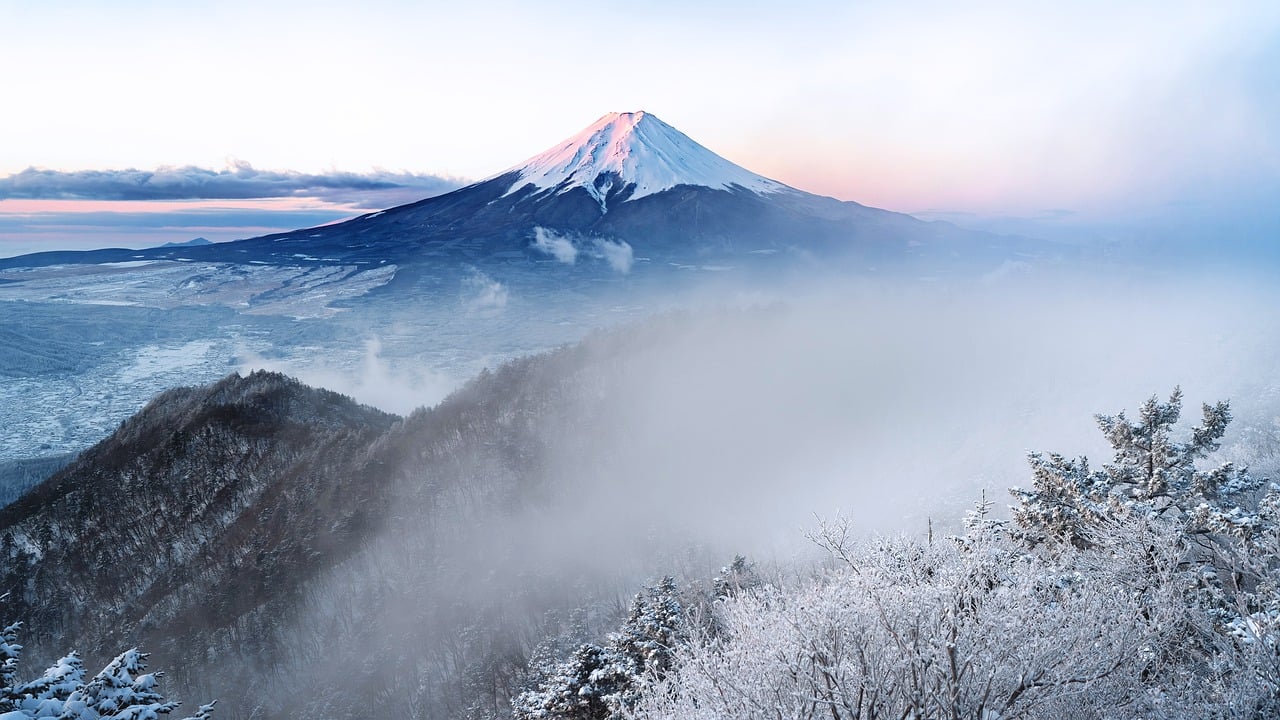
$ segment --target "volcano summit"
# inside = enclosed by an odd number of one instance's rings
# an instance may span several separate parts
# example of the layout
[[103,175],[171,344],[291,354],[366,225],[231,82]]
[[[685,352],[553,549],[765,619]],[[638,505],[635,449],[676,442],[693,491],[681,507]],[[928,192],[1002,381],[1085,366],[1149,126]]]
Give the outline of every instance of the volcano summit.
[[532,185],[539,190],[552,189],[557,194],[581,188],[601,203],[601,211],[608,213],[607,200],[611,195],[623,203],[684,185],[729,191],[746,190],[761,195],[796,191],[782,184],[751,172],[718,156],[650,113],[640,111],[632,113],[609,113],[567,141],[499,175],[519,174],[508,194]]

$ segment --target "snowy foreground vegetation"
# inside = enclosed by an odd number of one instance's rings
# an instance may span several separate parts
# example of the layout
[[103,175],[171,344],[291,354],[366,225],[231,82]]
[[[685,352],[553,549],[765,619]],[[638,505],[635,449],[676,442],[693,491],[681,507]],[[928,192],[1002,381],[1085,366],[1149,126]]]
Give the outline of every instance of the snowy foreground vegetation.
[[[37,718],[56,718],[60,720],[154,720],[177,709],[181,703],[166,700],[158,691],[157,684],[162,673],[146,673],[146,654],[133,649],[123,652],[93,677],[87,679],[82,659],[74,652],[62,657],[39,677],[25,682],[19,680],[18,670],[22,647],[18,642],[19,622],[0,629],[0,720],[25,720]],[[184,720],[210,720],[214,703],[199,706],[196,714]]]
[[1012,520],[995,520],[985,499],[967,516],[963,535],[947,538],[855,540],[847,522],[826,523],[811,538],[831,555],[823,570],[794,577],[762,577],[740,558],[709,586],[678,588],[670,577],[637,595],[624,625],[603,643],[566,643],[567,635],[547,640],[532,653],[527,690],[512,701],[518,719],[680,718],[965,718],[1276,717],[1280,710],[1280,488],[1252,478],[1246,470],[1229,464],[1201,467],[1218,446],[1231,418],[1226,403],[1204,406],[1201,423],[1188,431],[1177,431],[1182,398],[1177,390],[1166,403],[1151,398],[1131,421],[1124,413],[1096,418],[1115,452],[1111,462],[1093,471],[1085,458],[1032,454],[1033,486],[1013,489]]

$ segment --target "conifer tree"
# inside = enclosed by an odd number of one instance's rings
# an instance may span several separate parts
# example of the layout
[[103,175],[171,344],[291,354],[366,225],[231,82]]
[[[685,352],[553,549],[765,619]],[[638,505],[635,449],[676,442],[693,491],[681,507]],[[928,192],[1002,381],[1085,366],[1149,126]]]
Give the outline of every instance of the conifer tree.
[[[0,630],[0,712],[6,712],[14,709],[20,696],[16,694],[17,678],[17,672],[22,646],[18,641],[18,632],[21,627],[21,623],[13,623]],[[4,595],[0,600],[7,599],[8,595]]]
[[741,555],[736,555],[730,565],[721,568],[719,575],[714,578],[712,585],[712,594],[715,599],[727,599],[752,590],[758,587],[763,583],[756,572],[754,563],[748,562],[747,558]]
[[512,702],[513,715],[518,720],[608,720],[619,717],[636,702],[647,682],[661,678],[672,668],[676,646],[685,641],[686,635],[678,588],[673,578],[667,575],[656,585],[646,588],[636,595],[626,621],[604,646],[588,643],[579,646],[570,659],[551,670],[534,668],[530,673],[543,678],[537,688],[519,694]]
[[1068,459],[1058,454],[1031,453],[1029,457],[1033,472],[1032,489],[1012,488],[1018,504],[1011,509],[1024,538],[1034,544],[1052,536],[1083,548],[1093,544],[1091,534],[1101,521],[1115,515],[1132,513],[1179,523],[1189,535],[1213,533],[1247,538],[1265,524],[1274,523],[1273,501],[1258,502],[1257,492],[1263,484],[1249,475],[1248,470],[1227,462],[1205,471],[1197,464],[1219,448],[1231,417],[1228,402],[1202,405],[1202,423],[1192,428],[1185,440],[1176,439],[1175,428],[1181,414],[1182,392],[1177,388],[1163,404],[1154,395],[1141,406],[1136,422],[1129,420],[1124,412],[1096,416],[1097,423],[1113,449],[1113,459],[1100,470],[1091,470],[1087,458]]
[[635,596],[628,619],[620,630],[613,638],[613,645],[621,652],[632,659],[641,673],[651,673],[659,678],[671,668],[673,651],[684,640],[683,611],[674,577],[666,576],[661,579],[657,585],[647,588]]
[[37,704],[37,717],[41,714],[39,710],[41,704],[56,704],[61,702],[60,698],[66,698],[83,685],[85,673],[82,660],[77,653],[73,652],[60,659],[40,677],[21,685],[16,692],[20,698],[42,701]]
[[[121,653],[87,683],[81,658],[74,652],[65,656],[34,680],[24,683],[18,682],[17,673],[22,647],[16,640],[21,623],[14,623],[0,630],[0,696],[4,703],[0,711],[0,720],[33,720],[37,718],[57,718],[61,720],[155,720],[174,711],[180,703],[165,700],[158,690],[159,673],[145,673],[146,654],[133,649]],[[210,703],[199,707],[196,714],[185,720],[210,720],[214,705]]]

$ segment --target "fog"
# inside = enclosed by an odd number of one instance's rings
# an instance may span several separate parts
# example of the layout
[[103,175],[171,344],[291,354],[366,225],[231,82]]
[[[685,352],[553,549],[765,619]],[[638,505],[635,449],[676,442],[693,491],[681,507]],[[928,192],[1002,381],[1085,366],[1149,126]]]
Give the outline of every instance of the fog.
[[312,386],[325,388],[348,396],[363,404],[370,405],[391,413],[407,414],[419,407],[434,405],[456,389],[460,381],[443,370],[427,367],[404,367],[394,364],[382,355],[382,342],[375,336],[365,339],[363,357],[356,367],[345,367],[336,360],[332,363],[321,361],[308,364],[264,357],[242,348],[237,371],[244,375],[259,369],[286,373]]
[[[682,544],[755,554],[793,553],[818,516],[844,515],[866,532],[925,532],[928,522],[952,528],[983,491],[1003,508],[1009,487],[1031,481],[1025,455],[1031,450],[1090,456],[1096,466],[1110,458],[1093,414],[1133,410],[1147,397],[1184,389],[1184,426],[1198,421],[1200,403],[1231,399],[1237,419],[1227,449],[1244,460],[1257,453],[1240,443],[1246,428],[1254,439],[1273,436],[1280,413],[1280,321],[1274,312],[1280,292],[1259,283],[1184,273],[1142,280],[1013,274],[941,285],[909,278],[821,282],[751,294],[724,285],[689,302],[693,309],[666,313],[587,338],[583,363],[560,407],[537,419],[541,461],[524,471],[552,489],[548,500],[504,518],[497,542],[516,541],[528,552],[579,564],[653,547],[654,535]],[[399,413],[415,399],[438,397],[453,381],[430,371],[389,373],[373,345],[359,376],[312,378]]]
[[[457,716],[450,699],[476,696],[456,684],[474,661],[494,673],[517,672],[530,648],[549,631],[543,614],[575,607],[622,609],[639,584],[666,573],[703,581],[739,552],[770,567],[813,556],[815,546],[804,537],[822,519],[845,516],[858,534],[942,534],[957,531],[964,512],[985,492],[1003,513],[1010,486],[1031,483],[1025,453],[1035,450],[1088,455],[1097,467],[1110,458],[1092,415],[1130,410],[1154,394],[1166,399],[1176,385],[1185,391],[1184,429],[1198,420],[1200,403],[1231,399],[1236,418],[1222,454],[1274,469],[1280,431],[1278,292],[1263,283],[1185,272],[1138,280],[1021,271],[943,283],[906,277],[801,283],[749,291],[730,282],[686,297],[687,309],[659,313],[643,322],[590,332],[580,346],[554,351],[507,375],[498,367],[437,409],[443,440],[429,434],[406,435],[411,445],[458,444],[442,465],[402,468],[406,484],[385,533],[332,573],[301,630],[313,634],[338,607],[376,629],[365,641],[383,661],[399,669],[433,703],[424,716]],[[404,379],[387,374],[372,346],[361,377],[333,378],[369,397],[394,396]],[[340,683],[350,662],[337,658],[314,681]],[[595,632],[607,631],[613,614],[594,613]],[[444,494],[417,490],[444,484]],[[492,707],[504,707],[499,687]]]
[[[543,507],[532,511],[530,525],[557,533],[572,527],[596,554],[604,541],[617,553],[655,530],[729,550],[757,553],[793,548],[817,515],[843,514],[865,531],[924,533],[928,515],[951,527],[982,490],[1003,506],[1009,486],[1030,482],[1025,457],[1030,449],[1089,455],[1098,464],[1110,458],[1092,415],[1132,409],[1154,393],[1164,398],[1179,384],[1185,392],[1184,422],[1198,421],[1200,402],[1232,399],[1237,415],[1254,420],[1275,412],[1277,335],[1275,294],[1203,278],[1118,285],[1043,278],[1004,284],[945,288],[885,282],[794,292],[786,302],[762,310],[702,311],[686,318],[654,321],[643,348],[609,368],[601,412],[593,398],[588,440],[556,442],[551,473],[563,481],[564,495],[550,519]],[[574,429],[547,428],[549,435],[566,440]]]

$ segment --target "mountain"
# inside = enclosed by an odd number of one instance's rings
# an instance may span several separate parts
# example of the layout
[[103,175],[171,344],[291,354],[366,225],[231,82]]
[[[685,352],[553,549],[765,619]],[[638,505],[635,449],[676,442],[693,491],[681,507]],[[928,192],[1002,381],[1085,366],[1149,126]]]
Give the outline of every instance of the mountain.
[[162,244],[160,247],[167,248],[172,248],[191,247],[209,245],[213,243],[204,237],[197,237],[190,240],[179,242],[170,242]]
[[945,223],[926,223],[910,216],[807,193],[751,172],[711,152],[652,113],[608,113],[576,135],[510,169],[447,194],[369,214],[340,223],[209,246],[39,254],[0,261],[0,268],[71,262],[112,262],[154,259],[178,259],[290,265],[337,264],[414,266],[465,263],[473,266],[531,264],[548,258],[533,245],[539,227],[581,243],[602,240],[627,243],[637,255],[659,262],[718,261],[752,262],[768,255],[797,253],[879,260],[915,257],[948,240],[972,240],[969,251],[982,254],[995,236],[962,231]]
[[609,113],[568,140],[494,177],[515,176],[507,195],[531,185],[538,191],[550,190],[557,195],[577,190],[583,190],[600,204],[602,214],[607,213],[610,199],[620,202],[635,200],[683,185],[727,191],[742,190],[761,195],[798,191],[753,173],[718,156],[650,113],[641,111],[633,113]]

